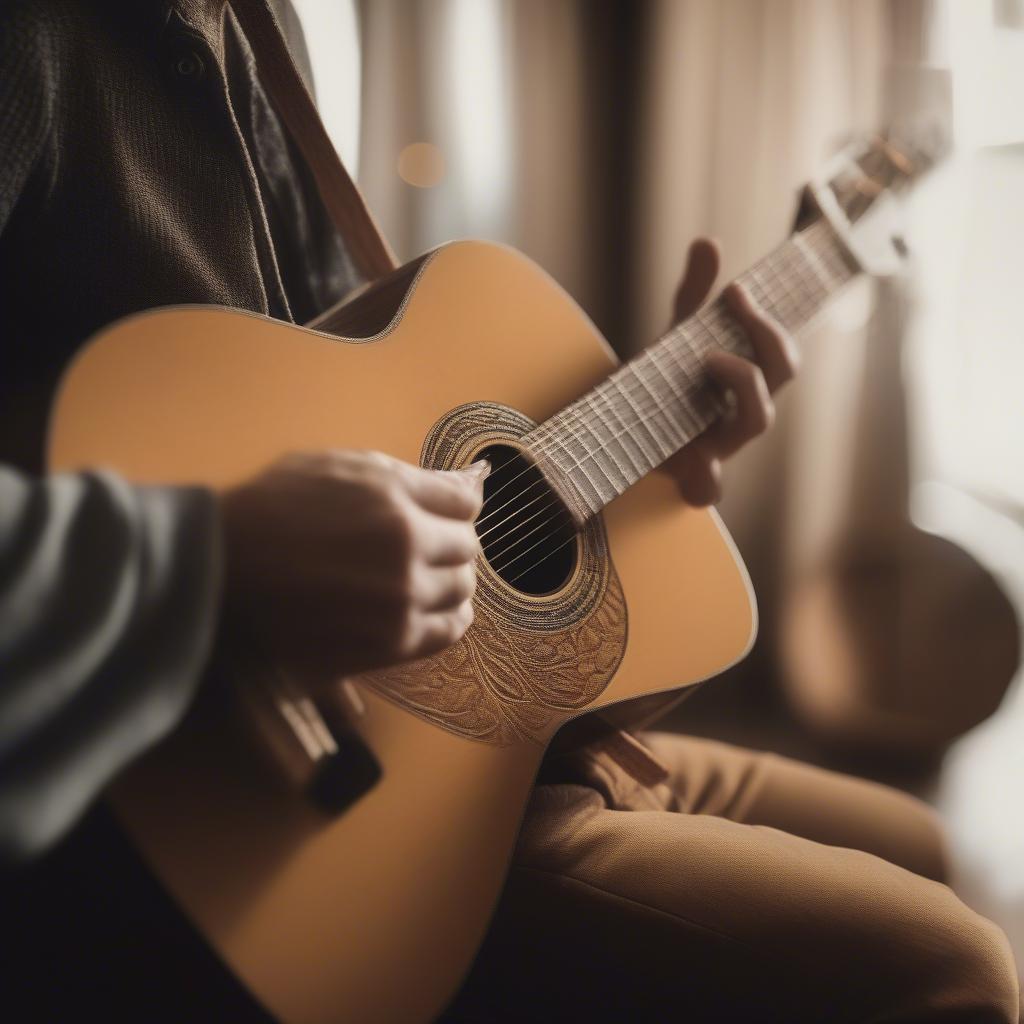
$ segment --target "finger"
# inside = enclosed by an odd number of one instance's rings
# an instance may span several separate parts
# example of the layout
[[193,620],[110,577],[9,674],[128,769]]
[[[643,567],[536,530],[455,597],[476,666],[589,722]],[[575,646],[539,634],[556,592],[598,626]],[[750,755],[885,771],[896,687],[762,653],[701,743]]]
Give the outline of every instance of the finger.
[[705,368],[710,378],[721,391],[732,398],[730,409],[694,442],[701,449],[718,458],[727,458],[749,441],[769,428],[774,418],[774,408],[763,373],[757,365],[732,353],[720,350],[709,355]]
[[705,448],[694,442],[670,458],[663,467],[673,477],[684,502],[695,507],[705,507],[716,503],[722,499],[721,462]]
[[425,657],[451,646],[462,638],[472,622],[474,615],[472,601],[467,601],[452,612],[444,613],[434,613],[424,616],[421,626],[420,637],[414,657]]
[[427,565],[435,567],[456,567],[474,562],[481,551],[481,544],[472,522],[456,522],[451,519],[430,514],[425,517],[418,529],[418,551]]
[[419,605],[424,611],[433,612],[451,611],[470,600],[475,592],[476,582],[476,573],[473,565],[465,565],[457,568],[435,569],[424,569],[417,585],[417,596]]
[[423,508],[438,515],[450,518],[471,521],[479,514],[483,499],[483,481],[489,471],[489,464],[478,463],[466,470],[452,472],[420,469],[409,465],[402,472],[410,496]]
[[693,315],[707,299],[719,271],[720,257],[717,243],[711,239],[699,238],[692,243],[688,252],[686,268],[681,282],[674,297],[673,312],[673,322],[678,323]]
[[799,365],[799,354],[792,335],[785,330],[758,305],[749,291],[741,286],[733,284],[725,290],[724,298],[737,321],[746,332],[770,392],[775,391],[794,377]]

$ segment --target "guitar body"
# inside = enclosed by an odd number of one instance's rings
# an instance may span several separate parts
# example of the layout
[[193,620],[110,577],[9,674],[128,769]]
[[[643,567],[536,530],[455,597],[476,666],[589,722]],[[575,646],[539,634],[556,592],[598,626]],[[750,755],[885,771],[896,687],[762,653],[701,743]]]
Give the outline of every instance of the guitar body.
[[[427,1022],[441,1011],[473,959],[502,886],[526,800],[548,740],[569,717],[623,700],[693,684],[732,665],[747,652],[755,633],[756,614],[745,570],[715,513],[685,508],[670,478],[656,471],[609,506],[593,529],[597,556],[578,560],[573,586],[601,577],[595,603],[581,618],[554,596],[519,597],[481,563],[481,592],[498,595],[456,649],[407,669],[356,683],[367,708],[355,726],[382,766],[381,780],[341,814],[329,815],[275,781],[218,705],[201,700],[183,726],[118,780],[111,793],[119,819],[182,908],[255,996],[285,1024]],[[586,315],[545,273],[511,249],[470,241],[445,246],[350,304],[329,322],[346,326],[349,338],[291,325],[218,307],[180,307],[133,316],[104,331],[76,360],[64,381],[51,424],[51,468],[108,466],[136,481],[231,486],[287,451],[341,447],[377,449],[415,463],[452,409],[470,408],[484,433],[444,450],[461,465],[486,442],[488,410],[506,408],[540,423],[609,374],[615,358]],[[544,630],[548,607],[559,624]]]

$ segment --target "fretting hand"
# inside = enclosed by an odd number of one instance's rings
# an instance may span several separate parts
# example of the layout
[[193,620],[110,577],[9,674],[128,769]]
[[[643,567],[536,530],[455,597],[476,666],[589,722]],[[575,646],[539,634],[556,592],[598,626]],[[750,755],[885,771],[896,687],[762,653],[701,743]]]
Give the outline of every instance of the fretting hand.
[[[667,461],[665,467],[675,478],[684,500],[695,507],[716,503],[721,498],[721,462],[768,428],[774,419],[773,393],[796,374],[798,355],[791,336],[757,306],[750,294],[734,283],[725,290],[724,297],[737,321],[745,331],[757,358],[757,363],[718,348],[709,356],[706,365],[707,373],[721,389],[732,394],[735,400],[728,417],[717,421],[695,440]],[[696,313],[710,293],[718,273],[720,261],[718,247],[712,240],[701,238],[691,245],[684,275],[675,295],[673,323],[679,323]]]

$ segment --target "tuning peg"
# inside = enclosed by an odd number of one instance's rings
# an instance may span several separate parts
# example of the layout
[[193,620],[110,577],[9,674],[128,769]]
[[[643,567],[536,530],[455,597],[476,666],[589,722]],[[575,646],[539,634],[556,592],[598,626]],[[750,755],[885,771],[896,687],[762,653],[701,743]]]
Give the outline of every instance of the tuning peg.
[[853,183],[853,188],[860,194],[870,198],[874,198],[881,194],[885,189],[885,184],[865,174],[861,174]]
[[884,136],[878,135],[873,138],[875,144],[892,164],[903,174],[911,177],[917,169],[914,161],[901,149]]

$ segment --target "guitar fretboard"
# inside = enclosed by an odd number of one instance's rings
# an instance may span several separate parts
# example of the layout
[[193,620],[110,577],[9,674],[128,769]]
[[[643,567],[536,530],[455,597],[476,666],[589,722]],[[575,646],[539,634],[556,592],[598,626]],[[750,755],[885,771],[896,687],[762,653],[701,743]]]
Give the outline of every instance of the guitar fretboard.
[[[708,381],[703,364],[714,345],[751,358],[750,344],[721,298],[673,329],[581,398],[533,430],[523,441],[561,494],[575,520],[581,524],[704,431],[726,409],[721,393]],[[797,233],[737,279],[765,311],[790,332],[797,333],[859,270],[826,220],[821,219]]]

